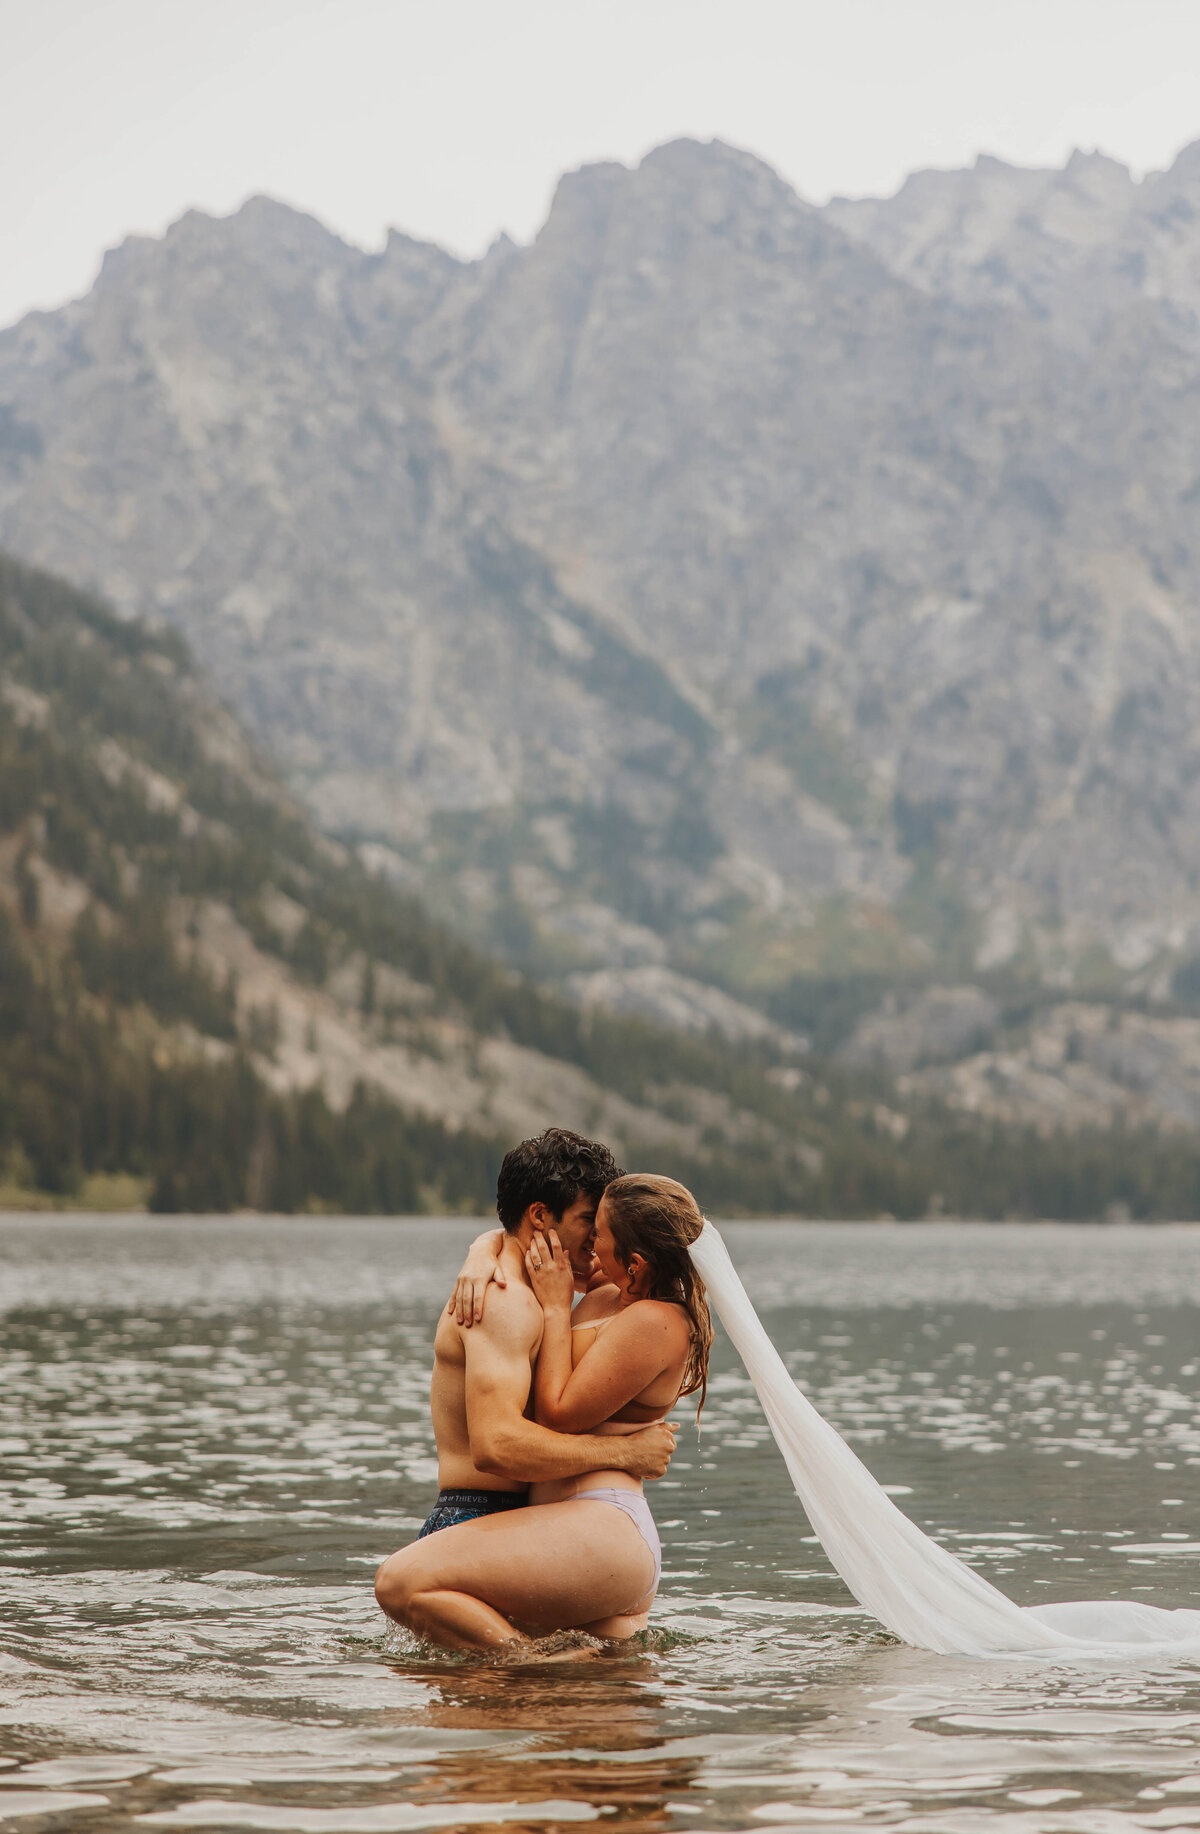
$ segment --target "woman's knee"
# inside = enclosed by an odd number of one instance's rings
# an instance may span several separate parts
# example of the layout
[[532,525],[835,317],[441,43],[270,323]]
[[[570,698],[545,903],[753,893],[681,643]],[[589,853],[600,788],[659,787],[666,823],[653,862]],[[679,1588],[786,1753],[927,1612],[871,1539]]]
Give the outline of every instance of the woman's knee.
[[413,1603],[420,1590],[420,1585],[410,1549],[404,1549],[392,1555],[379,1566],[375,1580],[375,1595],[378,1603],[385,1613],[402,1622],[406,1621]]

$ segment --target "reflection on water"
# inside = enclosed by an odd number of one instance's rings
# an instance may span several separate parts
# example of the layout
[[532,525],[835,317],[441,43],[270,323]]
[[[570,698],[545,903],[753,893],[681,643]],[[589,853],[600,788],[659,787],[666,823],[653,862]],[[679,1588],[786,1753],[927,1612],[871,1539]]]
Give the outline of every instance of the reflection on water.
[[[645,1647],[585,1663],[496,1666],[429,1655],[381,1625],[369,1588],[376,1560],[414,1534],[434,1486],[426,1390],[433,1318],[470,1224],[40,1220],[0,1222],[2,1527],[0,1822],[25,1829],[255,1828],[330,1834],[517,1823],[539,1829],[600,1819],[628,1830],[872,1826],[919,1831],[1089,1834],[1200,1826],[1200,1667],[940,1658],[895,1645],[852,1605],[808,1533],[741,1367],[719,1346],[701,1443],[688,1428],[671,1474],[652,1494],[667,1553],[664,1585]],[[1200,1597],[1199,1230],[737,1225],[728,1239],[792,1371],[914,1517],[1021,1602],[1106,1595],[1194,1605]]]

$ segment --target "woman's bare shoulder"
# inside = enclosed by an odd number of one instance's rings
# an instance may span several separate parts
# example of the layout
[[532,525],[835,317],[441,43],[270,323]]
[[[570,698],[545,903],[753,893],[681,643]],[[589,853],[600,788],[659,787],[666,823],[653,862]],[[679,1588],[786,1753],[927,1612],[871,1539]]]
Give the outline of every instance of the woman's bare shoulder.
[[635,1301],[626,1310],[627,1315],[636,1315],[640,1327],[644,1328],[652,1322],[659,1323],[662,1328],[690,1337],[691,1322],[685,1308],[675,1301],[648,1298]]
[[596,1325],[613,1314],[619,1294],[617,1288],[611,1284],[591,1290],[580,1299],[573,1309],[571,1315],[572,1326]]

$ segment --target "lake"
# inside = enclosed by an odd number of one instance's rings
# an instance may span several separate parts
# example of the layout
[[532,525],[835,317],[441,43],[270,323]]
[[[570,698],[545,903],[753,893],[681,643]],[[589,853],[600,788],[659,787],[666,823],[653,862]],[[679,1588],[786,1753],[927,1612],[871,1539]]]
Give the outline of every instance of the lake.
[[[509,1823],[537,1830],[593,1821],[627,1831],[876,1827],[932,1834],[1123,1834],[1132,1829],[1200,1828],[1200,1664],[940,1658],[898,1646],[855,1607],[812,1539],[744,1373],[720,1337],[699,1442],[687,1411],[675,1465],[650,1496],[664,1537],[665,1573],[646,1646],[617,1660],[516,1666],[429,1655],[379,1617],[370,1588],[376,1562],[414,1536],[436,1489],[426,1394],[434,1317],[476,1223],[439,1221],[1,1218],[0,1823],[25,1830],[245,1829],[358,1834]],[[1022,1603],[1096,1596],[1200,1604],[1200,1227],[730,1224],[724,1235],[792,1373],[914,1519]]]

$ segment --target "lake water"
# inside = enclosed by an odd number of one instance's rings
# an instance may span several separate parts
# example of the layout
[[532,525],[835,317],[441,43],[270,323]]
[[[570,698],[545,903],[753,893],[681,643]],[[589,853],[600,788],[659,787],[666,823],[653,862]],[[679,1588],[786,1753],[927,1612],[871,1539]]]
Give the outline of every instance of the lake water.
[[[414,1535],[436,1488],[426,1391],[434,1315],[474,1225],[444,1222],[91,1219],[0,1219],[0,1476],[0,1824],[29,1830],[264,1829],[310,1834],[373,1834],[507,1822],[537,1830],[593,1821],[625,1830],[886,1828],[952,1834],[1123,1834],[1132,1829],[1200,1828],[1200,1665],[932,1657],[894,1644],[855,1608],[812,1540],[741,1367],[719,1341],[701,1441],[688,1424],[673,1468],[651,1494],[665,1544],[665,1574],[647,1647],[616,1661],[517,1667],[429,1656],[380,1620],[370,1590],[377,1560]],[[733,1256],[795,1376],[916,1520],[1021,1602],[1100,1596],[1200,1603],[1200,1228],[736,1224],[725,1231]]]

